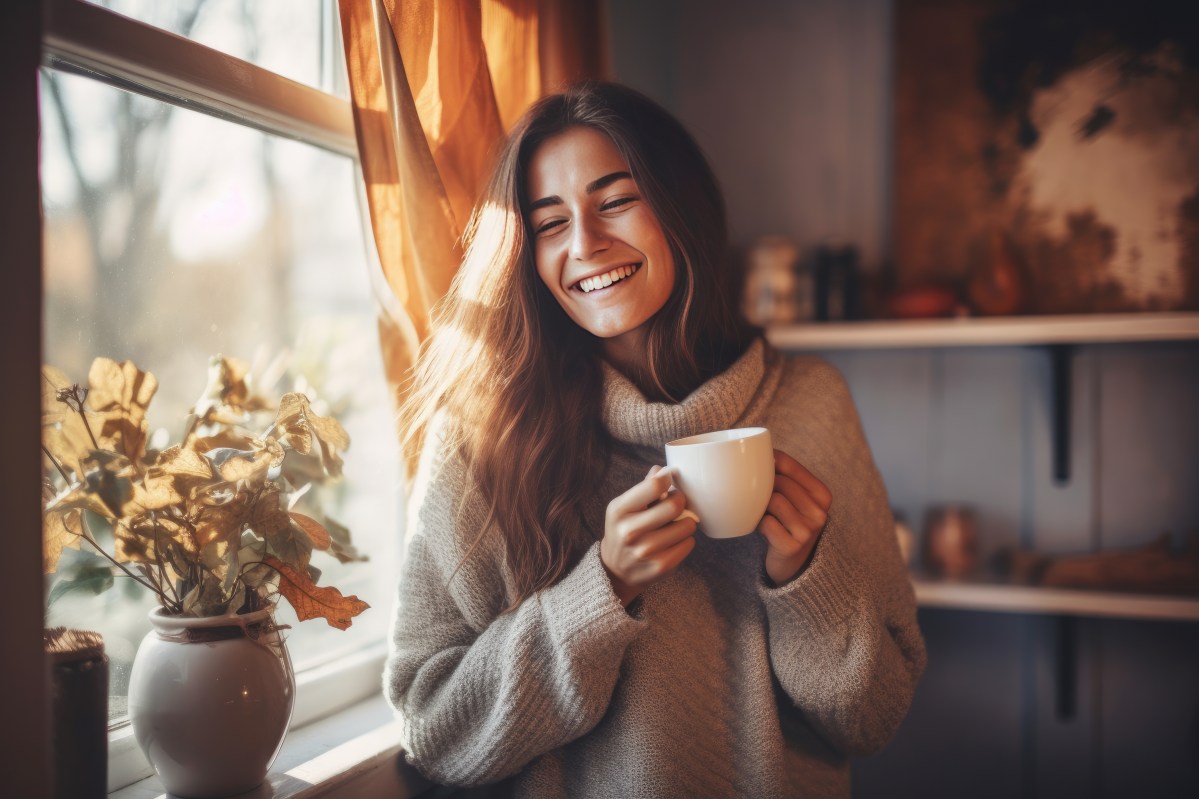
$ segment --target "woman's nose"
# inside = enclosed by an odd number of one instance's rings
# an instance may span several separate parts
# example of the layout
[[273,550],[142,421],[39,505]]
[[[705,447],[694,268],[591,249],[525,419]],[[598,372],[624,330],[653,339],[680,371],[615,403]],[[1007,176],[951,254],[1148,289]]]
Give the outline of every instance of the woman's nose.
[[583,218],[579,218],[572,227],[569,254],[572,259],[582,261],[587,261],[610,246],[610,240],[603,229],[602,225],[593,220]]

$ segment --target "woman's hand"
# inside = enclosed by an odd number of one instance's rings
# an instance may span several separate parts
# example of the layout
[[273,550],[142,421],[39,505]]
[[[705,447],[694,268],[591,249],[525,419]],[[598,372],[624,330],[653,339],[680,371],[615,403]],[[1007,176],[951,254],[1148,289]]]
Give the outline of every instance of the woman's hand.
[[766,573],[776,586],[784,584],[798,575],[808,563],[827,521],[832,496],[827,487],[800,463],[777,448],[774,452],[776,468],[774,490],[765,514],[759,525],[759,530],[768,542],[765,564]]
[[609,502],[605,518],[605,531],[600,549],[601,559],[619,599],[626,606],[647,587],[672,572],[690,553],[695,545],[696,522],[690,518],[677,519],[686,506],[685,496],[676,491],[662,498],[671,486],[671,474],[654,465],[644,480]]

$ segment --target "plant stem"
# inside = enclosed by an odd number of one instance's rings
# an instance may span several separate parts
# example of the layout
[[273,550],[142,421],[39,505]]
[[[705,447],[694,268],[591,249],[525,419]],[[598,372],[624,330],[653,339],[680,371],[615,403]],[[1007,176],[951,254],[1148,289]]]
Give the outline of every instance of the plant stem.
[[77,410],[77,411],[92,442],[94,448],[98,450],[100,449],[99,445],[92,431],[86,415],[81,404]]
[[72,483],[64,468],[50,452],[46,446],[43,443],[41,446],[42,450],[69,486]]
[[172,603],[162,590],[151,581],[138,576],[100,546],[83,524],[81,518],[81,537],[89,543],[104,557],[130,577],[139,583],[148,588],[158,595],[166,609],[175,609],[178,603]]
[[169,580],[166,579],[165,570],[161,552],[160,526],[156,514],[152,512],[150,513],[154,525],[155,543],[155,564],[157,567],[159,584],[170,590],[173,595],[176,605],[180,605],[181,601],[177,592]]

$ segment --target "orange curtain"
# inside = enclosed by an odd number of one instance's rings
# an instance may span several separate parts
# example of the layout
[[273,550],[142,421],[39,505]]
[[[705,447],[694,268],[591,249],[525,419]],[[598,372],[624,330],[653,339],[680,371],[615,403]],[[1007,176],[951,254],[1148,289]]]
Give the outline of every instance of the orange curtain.
[[461,258],[460,236],[491,165],[489,159],[505,132],[535,99],[583,77],[602,77],[606,72],[601,1],[595,0],[340,0],[339,7],[356,131],[374,239],[386,282],[393,295],[385,301],[380,323],[381,346],[389,380],[397,393],[427,332],[431,307],[446,293]]

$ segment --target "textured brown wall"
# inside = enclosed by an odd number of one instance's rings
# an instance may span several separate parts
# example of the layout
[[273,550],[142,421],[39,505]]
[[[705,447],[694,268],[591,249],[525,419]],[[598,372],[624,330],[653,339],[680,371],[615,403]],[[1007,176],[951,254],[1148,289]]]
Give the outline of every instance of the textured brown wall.
[[[1023,311],[1045,313],[1199,309],[1199,72],[1184,59],[1186,42],[1161,41],[1152,30],[1129,45],[1118,39],[1119,18],[1107,18],[1092,32],[1077,26],[1066,34],[1045,34],[1056,22],[1032,10],[1026,19],[1016,3],[997,0],[898,0],[896,11],[895,253],[900,287],[933,280],[964,288],[972,277],[1006,257],[1025,276]],[[992,43],[986,76],[1009,81],[1008,103],[980,89],[987,35]]]

